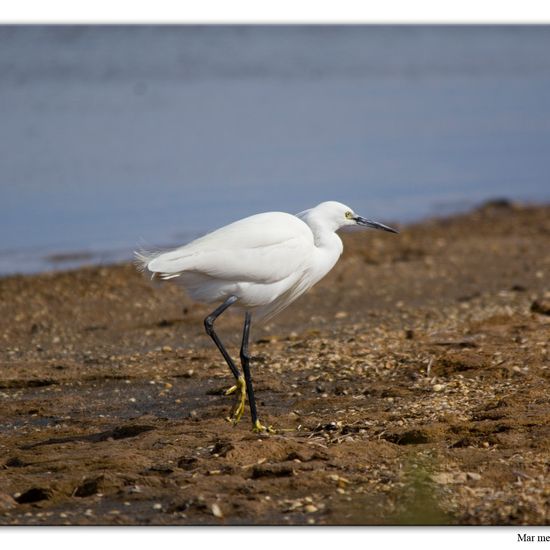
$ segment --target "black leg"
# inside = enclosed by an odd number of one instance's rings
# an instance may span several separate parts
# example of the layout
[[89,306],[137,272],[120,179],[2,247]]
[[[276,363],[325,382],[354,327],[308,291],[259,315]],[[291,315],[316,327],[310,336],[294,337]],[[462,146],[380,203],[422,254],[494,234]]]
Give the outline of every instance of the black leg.
[[234,303],[238,300],[236,296],[230,296],[227,300],[206,317],[204,321],[206,332],[212,339],[220,351],[234,376],[237,381],[240,377],[240,373],[221,341],[215,332],[213,325],[216,318],[220,315]]
[[240,354],[241,362],[246,383],[246,388],[250,407],[253,427],[254,426],[255,428],[258,422],[258,418],[250,370],[249,366],[250,364],[250,357],[248,349],[249,338],[251,318],[251,314],[246,311],[243,332],[243,336]]

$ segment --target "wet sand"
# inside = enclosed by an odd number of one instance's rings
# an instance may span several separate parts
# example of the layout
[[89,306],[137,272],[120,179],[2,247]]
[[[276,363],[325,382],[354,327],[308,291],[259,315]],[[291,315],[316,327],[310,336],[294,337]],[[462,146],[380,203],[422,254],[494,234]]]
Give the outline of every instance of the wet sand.
[[[252,328],[252,369],[261,421],[280,430],[275,436],[252,433],[248,413],[235,428],[226,421],[235,397],[222,394],[232,383],[230,372],[203,331],[202,320],[211,308],[193,303],[173,284],[155,287],[129,265],[82,268],[71,272],[0,278],[0,523],[6,524],[548,524],[550,520],[550,206],[523,206],[497,200],[470,213],[402,228],[400,236],[374,232],[346,235],[344,257],[323,281],[267,326]],[[221,334],[237,357],[241,317],[228,313],[217,322]]]

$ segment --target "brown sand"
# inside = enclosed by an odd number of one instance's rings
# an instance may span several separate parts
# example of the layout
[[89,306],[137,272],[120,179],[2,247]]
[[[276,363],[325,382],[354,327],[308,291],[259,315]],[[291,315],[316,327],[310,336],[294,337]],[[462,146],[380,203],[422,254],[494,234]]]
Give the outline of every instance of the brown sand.
[[[233,383],[228,369],[203,331],[202,320],[210,309],[193,303],[173,284],[155,288],[129,265],[85,268],[65,273],[10,277],[0,280],[0,523],[11,524],[548,524],[550,519],[550,315],[550,207],[522,207],[502,201],[488,204],[473,213],[405,228],[399,236],[372,232],[347,236],[345,255],[330,275],[268,326],[255,328],[252,341],[253,373],[261,421],[287,431],[272,436],[251,433],[248,412],[236,428],[225,421],[234,401],[222,392]],[[227,314],[216,325],[235,354],[239,343],[240,316]]]

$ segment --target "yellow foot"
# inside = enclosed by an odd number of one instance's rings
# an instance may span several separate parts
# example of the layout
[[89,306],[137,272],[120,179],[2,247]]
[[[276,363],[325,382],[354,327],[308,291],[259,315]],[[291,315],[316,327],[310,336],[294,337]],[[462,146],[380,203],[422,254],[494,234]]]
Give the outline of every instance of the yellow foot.
[[246,385],[244,377],[240,376],[237,381],[237,384],[226,391],[225,395],[229,395],[233,393],[238,390],[240,390],[240,394],[237,398],[237,402],[231,416],[227,419],[235,425],[239,422],[243,414],[245,409],[246,397]]
[[262,425],[259,420],[256,420],[253,427],[253,432],[260,433],[268,433],[275,434],[276,430],[271,426],[265,427],[267,426]]
[[238,388],[238,386],[236,385],[234,385],[224,392],[224,395],[227,396],[233,394]]

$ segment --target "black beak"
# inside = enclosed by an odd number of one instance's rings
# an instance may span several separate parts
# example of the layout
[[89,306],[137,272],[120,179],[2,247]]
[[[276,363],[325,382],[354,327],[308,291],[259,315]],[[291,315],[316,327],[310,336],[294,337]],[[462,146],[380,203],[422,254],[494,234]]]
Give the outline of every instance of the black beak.
[[397,230],[385,225],[375,221],[371,221],[361,217],[357,215],[354,219],[358,225],[386,231],[394,233],[398,233]]

